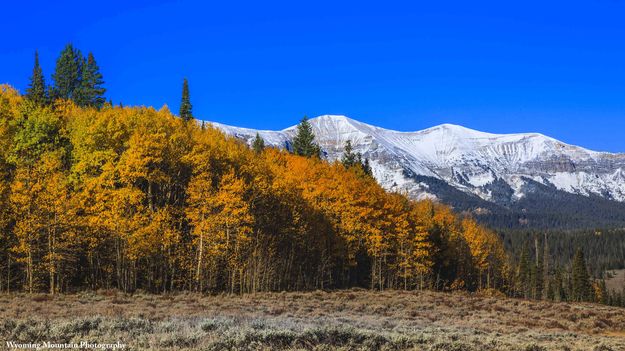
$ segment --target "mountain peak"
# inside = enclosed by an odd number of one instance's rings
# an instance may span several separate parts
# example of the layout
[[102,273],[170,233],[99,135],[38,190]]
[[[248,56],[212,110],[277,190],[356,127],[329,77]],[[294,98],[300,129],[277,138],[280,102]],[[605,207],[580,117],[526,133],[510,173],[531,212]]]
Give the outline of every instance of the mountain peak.
[[420,133],[425,133],[440,132],[457,136],[461,136],[465,138],[483,138],[487,139],[504,138],[513,138],[517,139],[524,138],[536,138],[547,139],[557,141],[554,139],[539,133],[535,133],[531,132],[527,133],[517,133],[501,134],[484,132],[469,128],[459,125],[447,123],[444,123],[421,131]]
[[[343,142],[350,138],[353,142],[360,137],[365,136],[361,129],[368,125],[366,125],[343,115],[323,115],[310,119],[309,122],[313,128],[318,141],[325,138],[334,138],[335,142],[338,143]],[[292,133],[296,130],[297,126],[293,126],[283,130],[283,132]]]
[[[625,154],[598,153],[564,143],[538,133],[496,134],[478,131],[458,125],[446,123],[416,132],[400,132],[363,123],[343,115],[322,115],[309,119],[316,139],[329,161],[339,159],[344,151],[345,143],[349,140],[357,151],[370,160],[375,177],[386,189],[400,189],[418,197],[426,190],[409,175],[418,175],[437,178],[462,191],[472,193],[488,201],[493,200],[493,188],[507,186],[505,194],[514,198],[523,198],[526,179],[575,194],[596,195],[625,202],[625,185],[622,181],[622,175],[625,171]],[[268,145],[287,149],[290,142],[297,132],[296,125],[280,131],[266,131],[232,127],[214,123],[213,125],[227,133],[251,143],[258,132]]]
[[353,120],[344,115],[335,115],[327,114],[325,115],[321,115],[310,119],[311,121],[316,120],[326,120],[345,121],[351,121]]
[[357,123],[361,123],[346,116],[342,115],[323,115],[310,119],[309,122],[314,125],[328,125],[341,126],[348,125],[353,126]]
[[428,134],[426,133],[439,132],[460,136],[469,137],[482,137],[487,138],[491,137],[495,137],[498,135],[479,131],[465,127],[460,125],[446,123],[442,124],[422,130],[421,133]]

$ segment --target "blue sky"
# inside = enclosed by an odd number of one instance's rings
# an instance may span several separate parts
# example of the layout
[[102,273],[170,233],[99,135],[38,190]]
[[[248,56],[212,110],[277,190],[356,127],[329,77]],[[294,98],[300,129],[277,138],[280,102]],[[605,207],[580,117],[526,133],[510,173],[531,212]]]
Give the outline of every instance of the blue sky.
[[564,141],[597,150],[625,152],[625,2],[620,0],[492,2],[471,1],[383,2],[294,1],[272,2],[134,1],[131,5],[124,1],[13,1],[5,3],[0,14],[4,33],[0,51],[0,80],[25,91],[32,68],[33,53],[37,48],[48,81],[58,53],[70,41],[84,52],[92,51],[105,77],[108,98],[129,105],[169,106],[174,112],[178,109],[182,78],[188,77],[196,117],[251,128],[280,129],[296,123],[304,115],[343,114],[365,122],[399,130],[416,130],[442,123],[453,123],[488,132],[541,132]]

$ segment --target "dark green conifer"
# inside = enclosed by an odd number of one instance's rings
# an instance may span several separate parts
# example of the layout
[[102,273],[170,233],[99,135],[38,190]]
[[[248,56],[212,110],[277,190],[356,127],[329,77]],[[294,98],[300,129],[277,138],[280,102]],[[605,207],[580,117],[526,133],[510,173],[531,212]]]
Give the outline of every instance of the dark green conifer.
[[301,121],[297,128],[297,133],[292,142],[293,152],[297,155],[308,157],[320,157],[321,152],[320,147],[316,144],[314,140],[315,138],[311,124],[309,122],[307,117],[304,117]]
[[537,267],[534,263],[530,263],[529,285],[529,287],[528,297],[536,300],[536,289],[538,277]]
[[102,74],[100,73],[99,68],[92,53],[89,53],[87,60],[82,59],[82,75],[79,88],[76,92],[74,100],[80,106],[87,106],[101,108],[105,102],[104,95],[106,89],[102,87],[104,83]]
[[47,93],[44,76],[41,68],[39,62],[38,53],[39,52],[35,51],[35,59],[32,76],[30,78],[30,82],[29,87],[26,91],[26,98],[30,100],[39,105],[46,104],[48,100]]
[[345,168],[349,168],[355,165],[357,161],[357,154],[353,153],[353,146],[352,148],[351,140],[347,140],[345,143],[343,157],[342,155],[341,162]]
[[592,301],[592,291],[590,279],[587,268],[584,256],[583,250],[579,247],[573,259],[572,270],[572,301]]
[[368,158],[365,158],[363,164],[362,162],[362,167],[365,174],[372,177],[373,175],[372,169]]
[[254,140],[252,146],[253,150],[257,153],[261,153],[264,149],[265,148],[265,144],[264,139],[260,136],[258,132],[257,132]]
[[179,115],[184,121],[188,121],[193,119],[192,110],[192,106],[190,100],[188,82],[186,78],[184,78],[183,83],[182,95]]
[[564,301],[566,300],[566,296],[564,286],[563,287],[564,281],[562,271],[559,267],[556,267],[553,280],[553,300],[556,301]]
[[61,53],[59,58],[57,59],[55,71],[52,76],[54,82],[53,95],[54,98],[67,99],[74,99],[77,91],[81,87],[82,67],[83,58],[80,52],[71,45],[73,44],[67,44]]

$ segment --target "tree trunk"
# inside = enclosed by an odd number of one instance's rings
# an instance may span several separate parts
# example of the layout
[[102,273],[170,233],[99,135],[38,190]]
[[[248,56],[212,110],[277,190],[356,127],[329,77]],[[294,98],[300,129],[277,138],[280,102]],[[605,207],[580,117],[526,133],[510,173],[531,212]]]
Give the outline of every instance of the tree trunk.
[[201,293],[203,291],[203,287],[202,274],[201,270],[203,263],[203,233],[200,233],[200,241],[198,257],[198,261],[196,273],[196,282],[197,290],[198,288]]
[[32,243],[30,239],[30,232],[29,234],[29,238],[28,259],[27,267],[28,283],[28,289],[30,294],[32,294],[33,290],[33,269],[32,248]]
[[54,254],[53,241],[52,234],[52,230],[49,230],[48,232],[49,260],[49,276],[50,294],[54,294],[54,257],[53,259]]
[[10,292],[10,274],[11,262],[10,255],[11,254],[7,253],[7,280],[6,291],[8,295]]

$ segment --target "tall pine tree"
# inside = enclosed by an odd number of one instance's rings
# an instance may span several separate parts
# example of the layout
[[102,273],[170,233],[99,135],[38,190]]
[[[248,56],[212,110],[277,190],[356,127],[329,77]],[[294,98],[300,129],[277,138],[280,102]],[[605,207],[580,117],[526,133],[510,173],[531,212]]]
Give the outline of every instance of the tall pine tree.
[[556,267],[553,280],[553,299],[556,301],[562,301],[566,300],[567,297],[565,293],[564,280],[562,270],[558,267]]
[[258,132],[257,132],[254,140],[252,146],[253,150],[257,153],[261,153],[264,149],[265,148],[265,144],[264,139],[260,136]]
[[47,94],[44,77],[42,70],[40,66],[39,61],[38,53],[36,50],[35,55],[35,60],[33,69],[33,73],[30,79],[29,87],[26,92],[26,97],[37,104],[42,105],[47,103]]
[[75,49],[72,44],[67,44],[61,53],[59,58],[57,59],[55,71],[52,76],[54,83],[54,87],[52,90],[53,98],[68,99],[74,99],[77,92],[80,88],[82,75],[82,67],[83,58],[79,50]]
[[355,165],[357,161],[357,156],[358,155],[353,152],[353,148],[351,142],[351,140],[347,140],[345,144],[343,156],[342,155],[341,162],[345,168],[349,168]]
[[297,127],[297,133],[293,140],[293,153],[300,156],[309,157],[320,157],[320,147],[316,144],[314,140],[315,138],[311,124],[309,122],[307,117],[305,116]]
[[101,108],[105,102],[104,95],[106,89],[102,87],[104,83],[102,74],[100,73],[99,68],[92,53],[89,53],[86,61],[82,59],[82,74],[79,89],[77,89],[75,96],[75,102],[80,106],[87,106]]
[[573,259],[572,270],[572,301],[592,301],[592,288],[584,256],[583,250],[579,247]]
[[369,176],[373,177],[373,172],[368,158],[365,158],[363,163],[362,164],[363,172]]
[[179,115],[184,121],[188,121],[193,119],[192,110],[192,106],[190,100],[189,93],[188,80],[184,77],[183,84],[182,95]]

